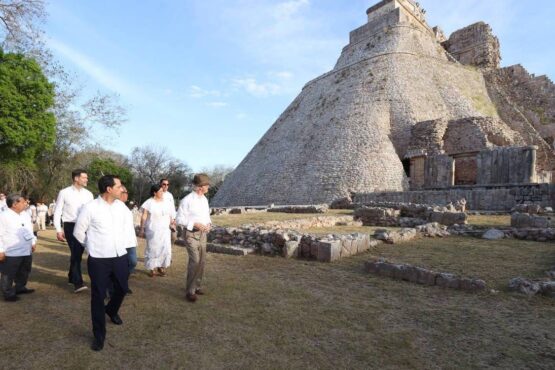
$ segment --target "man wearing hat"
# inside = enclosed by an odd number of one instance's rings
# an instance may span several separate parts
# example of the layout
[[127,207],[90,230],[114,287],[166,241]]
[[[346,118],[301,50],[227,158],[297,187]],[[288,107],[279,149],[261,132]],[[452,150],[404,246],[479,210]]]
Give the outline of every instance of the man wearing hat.
[[187,276],[186,295],[186,299],[191,302],[195,302],[198,295],[204,294],[201,286],[205,264],[207,235],[211,227],[210,211],[209,209],[208,200],[205,195],[208,191],[210,184],[210,180],[208,175],[202,173],[194,175],[193,182],[193,191],[182,199],[179,206],[176,219],[178,224],[185,230],[185,240],[189,258]]

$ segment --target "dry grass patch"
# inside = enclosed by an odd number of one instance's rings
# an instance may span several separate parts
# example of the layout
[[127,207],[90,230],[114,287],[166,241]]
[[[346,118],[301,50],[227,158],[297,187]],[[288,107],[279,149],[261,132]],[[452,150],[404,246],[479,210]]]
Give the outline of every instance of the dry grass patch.
[[505,227],[510,227],[511,223],[511,215],[507,214],[508,215],[469,215],[468,219],[468,223],[474,225],[486,228]]
[[[67,283],[68,247],[55,241],[54,231],[48,231],[40,239],[29,286],[38,290],[15,304],[1,303],[0,335],[3,339],[0,368],[35,368],[39,369],[80,368],[126,369],[165,368],[317,368],[328,369],[471,368],[492,367],[504,369],[537,368],[553,368],[555,300],[542,297],[528,298],[503,292],[496,294],[473,294],[434,287],[427,287],[371,276],[363,272],[362,262],[376,255],[463,273],[486,273],[485,279],[500,282],[510,275],[534,275],[555,259],[552,245],[538,243],[506,244],[499,242],[478,243],[473,239],[456,238],[420,241],[398,246],[383,246],[369,253],[330,264],[256,256],[237,257],[209,254],[206,275],[206,295],[193,305],[184,300],[185,249],[175,246],[173,264],[166,278],[148,278],[140,262],[138,273],[129,281],[134,294],[125,300],[121,313],[124,323],[121,327],[108,324],[107,343],[102,354],[89,351],[91,335],[88,293],[74,295]],[[141,242],[139,257],[144,256]]]

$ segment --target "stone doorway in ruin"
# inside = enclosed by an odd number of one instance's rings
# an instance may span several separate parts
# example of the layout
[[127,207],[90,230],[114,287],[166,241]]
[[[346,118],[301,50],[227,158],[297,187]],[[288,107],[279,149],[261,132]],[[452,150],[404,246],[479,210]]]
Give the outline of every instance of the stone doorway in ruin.
[[465,154],[453,155],[454,163],[454,185],[473,185],[477,184],[477,176],[478,170],[477,159],[476,157],[477,153],[463,153]]

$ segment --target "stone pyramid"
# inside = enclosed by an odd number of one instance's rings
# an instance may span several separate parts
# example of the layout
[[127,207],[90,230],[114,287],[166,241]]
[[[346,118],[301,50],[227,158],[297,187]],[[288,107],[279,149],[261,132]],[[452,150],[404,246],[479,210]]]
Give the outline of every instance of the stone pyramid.
[[[367,10],[368,23],[350,33],[350,42],[344,48],[333,70],[307,83],[300,93],[225,181],[211,204],[216,207],[279,204],[308,204],[327,203],[355,192],[398,191],[408,190],[407,172],[402,163],[412,143],[412,129],[419,122],[441,119],[449,121],[475,117],[493,117],[497,131],[510,133],[504,144],[522,143],[540,145],[540,152],[549,152],[550,148],[529,122],[510,127],[501,119],[498,104],[506,96],[498,91],[497,101],[492,101],[487,71],[496,71],[499,63],[498,43],[488,26],[482,23],[470,27],[478,28],[454,34],[447,41],[439,28],[430,28],[419,5],[411,0],[384,0]],[[471,32],[486,40],[474,40],[470,53],[465,52],[463,45]]]

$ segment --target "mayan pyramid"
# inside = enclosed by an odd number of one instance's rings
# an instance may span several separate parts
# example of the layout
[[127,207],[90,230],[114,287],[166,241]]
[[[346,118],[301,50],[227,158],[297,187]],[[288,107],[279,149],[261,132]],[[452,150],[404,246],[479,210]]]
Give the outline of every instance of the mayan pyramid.
[[[411,0],[384,0],[367,10],[368,23],[350,33],[350,42],[343,49],[333,70],[307,83],[300,93],[224,182],[213,201],[212,206],[235,206],[281,204],[308,204],[327,203],[354,192],[397,191],[408,190],[407,173],[402,161],[414,145],[413,128],[420,122],[439,120],[446,122],[469,119],[474,123],[486,117],[488,122],[477,124],[471,135],[463,129],[450,130],[460,136],[451,142],[461,142],[461,148],[477,150],[489,145],[532,144],[538,146],[538,170],[550,170],[555,162],[549,142],[555,135],[555,87],[549,79],[528,74],[521,66],[499,68],[499,43],[488,25],[481,22],[455,32],[447,40],[439,28],[427,26],[422,7]],[[518,91],[511,88],[515,79],[525,80]]]

